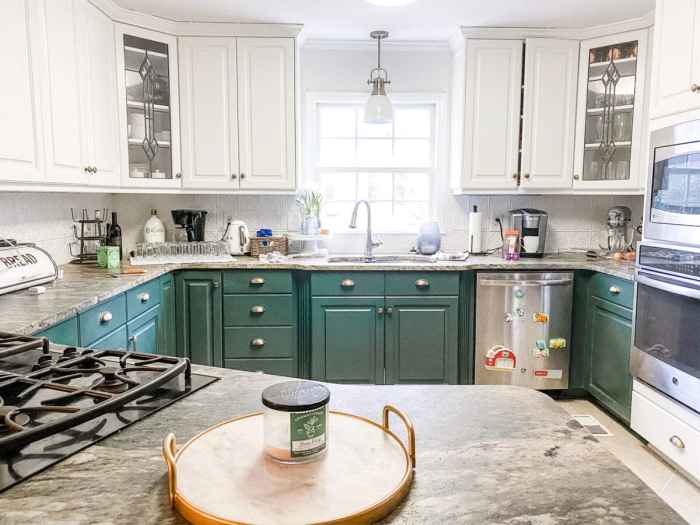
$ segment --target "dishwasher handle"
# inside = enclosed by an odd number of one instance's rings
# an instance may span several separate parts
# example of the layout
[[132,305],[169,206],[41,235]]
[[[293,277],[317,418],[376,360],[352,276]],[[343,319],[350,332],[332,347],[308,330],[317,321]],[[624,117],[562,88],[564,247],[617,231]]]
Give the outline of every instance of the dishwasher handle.
[[536,280],[517,280],[495,279],[482,279],[478,281],[477,285],[490,286],[500,286],[504,287],[509,286],[532,287],[553,286],[563,286],[573,283],[573,279],[565,278],[566,279]]

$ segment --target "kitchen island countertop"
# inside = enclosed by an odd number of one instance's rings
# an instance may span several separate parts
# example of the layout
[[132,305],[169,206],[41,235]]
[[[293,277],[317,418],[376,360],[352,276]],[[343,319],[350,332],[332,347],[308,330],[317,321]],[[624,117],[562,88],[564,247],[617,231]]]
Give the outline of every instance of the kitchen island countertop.
[[177,269],[254,269],[320,271],[452,271],[475,270],[588,270],[600,272],[630,280],[634,278],[634,264],[629,262],[619,262],[608,259],[589,259],[582,255],[563,254],[546,256],[540,259],[521,259],[512,263],[497,256],[471,256],[466,261],[452,262],[436,262],[330,263],[321,258],[294,259],[281,263],[266,263],[250,257],[233,257],[231,262],[198,264],[190,263],[175,265],[153,265],[141,267],[147,272],[141,275],[121,274],[113,277],[109,271],[92,266],[68,265],[63,266],[64,278],[47,285],[47,291],[41,295],[30,295],[28,291],[24,290],[0,296],[0,331],[22,334],[31,334],[51,326],[112,297],[159,276]]
[[[407,498],[384,522],[395,524],[611,524],[680,524],[685,522],[651,490],[546,395],[519,387],[499,386],[365,386],[331,385],[331,407],[379,420],[382,406],[393,403],[413,420],[416,433],[417,466],[415,480]],[[265,387],[282,379],[271,376],[228,370],[194,367],[223,379],[4,492],[0,498],[0,524],[10,525],[30,523],[45,524],[179,524],[186,523],[169,508],[166,468],[160,453],[161,440],[168,432],[174,432],[180,445],[200,431],[220,421],[261,409],[260,394]]]

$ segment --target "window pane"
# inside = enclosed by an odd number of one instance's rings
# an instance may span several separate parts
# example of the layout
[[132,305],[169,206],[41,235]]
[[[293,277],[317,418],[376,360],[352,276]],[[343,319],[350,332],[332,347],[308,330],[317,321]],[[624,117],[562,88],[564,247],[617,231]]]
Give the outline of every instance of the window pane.
[[358,139],[358,150],[357,157],[359,165],[370,166],[381,166],[390,164],[392,160],[392,143],[391,139]]
[[321,190],[325,201],[355,200],[357,198],[356,193],[356,173],[333,172],[331,173],[323,173],[321,176]]
[[424,173],[397,173],[395,176],[395,200],[400,201],[410,200],[417,201],[427,201],[429,198],[429,176]]
[[380,201],[371,202],[373,227],[377,228],[386,227],[394,222],[393,217],[393,207],[391,202]]
[[428,220],[428,202],[397,202],[395,206],[395,214],[394,219],[398,224],[413,225],[418,225]]
[[354,139],[320,139],[320,149],[319,160],[322,165],[331,166],[340,166],[353,164],[355,156],[355,143]]
[[364,110],[357,111],[358,117],[358,137],[367,137],[390,138],[392,137],[392,123],[384,124],[368,124],[364,122]]
[[395,136],[406,138],[427,138],[431,136],[432,132],[432,112],[430,108],[424,107],[395,107],[394,117],[395,123]]
[[346,230],[350,221],[353,207],[354,207],[354,201],[342,201],[338,202],[329,202],[325,204],[323,209],[322,226],[325,228],[338,231]]
[[360,173],[358,181],[358,199],[366,199],[372,201],[383,200],[390,201],[393,197],[393,178],[391,173]]
[[397,165],[415,167],[427,167],[431,166],[431,141],[428,139],[396,139],[394,149],[394,161]]
[[322,106],[320,110],[320,137],[325,138],[337,138],[346,137],[350,138],[355,136],[355,130],[356,109],[352,106]]

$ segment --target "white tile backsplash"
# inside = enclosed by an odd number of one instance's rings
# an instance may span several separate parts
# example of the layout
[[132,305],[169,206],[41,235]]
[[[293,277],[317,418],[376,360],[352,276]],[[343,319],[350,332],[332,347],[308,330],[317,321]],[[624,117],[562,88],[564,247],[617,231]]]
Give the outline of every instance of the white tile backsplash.
[[[0,236],[35,243],[47,250],[62,264],[70,260],[68,244],[73,240],[70,208],[94,210],[104,208],[116,211],[123,230],[124,247],[127,251],[143,240],[142,228],[152,208],[157,209],[166,226],[168,238],[173,238],[174,227],[169,210],[180,208],[204,209],[208,211],[206,238],[212,241],[221,237],[228,216],[245,221],[252,232],[261,227],[269,227],[277,231],[298,231],[299,216],[293,195],[201,195],[48,193],[16,193],[2,192],[0,196]],[[475,203],[484,214],[483,226],[485,246],[493,248],[501,243],[495,218],[510,210],[521,206],[548,210],[550,225],[546,250],[553,251],[571,248],[597,248],[600,232],[604,229],[607,209],[614,205],[624,205],[632,208],[633,220],[636,224],[642,217],[642,196],[573,196],[565,195],[505,196],[448,196],[445,207],[436,212],[443,234],[443,250],[460,251],[467,248],[468,230],[467,215]],[[328,245],[332,253],[361,253],[364,248],[364,229],[362,224],[356,232],[337,234]],[[413,246],[415,234],[382,234],[376,224],[377,236],[385,242],[378,252],[405,252]]]

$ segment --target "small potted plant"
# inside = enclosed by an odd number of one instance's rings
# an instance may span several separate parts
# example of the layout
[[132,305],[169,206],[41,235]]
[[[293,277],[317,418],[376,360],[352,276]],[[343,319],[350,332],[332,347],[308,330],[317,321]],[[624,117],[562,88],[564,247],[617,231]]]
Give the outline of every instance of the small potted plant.
[[308,190],[299,194],[297,198],[297,204],[300,209],[302,218],[301,225],[301,232],[305,235],[315,235],[319,234],[321,225],[320,218],[320,214],[323,201],[323,197],[321,193],[313,190]]

